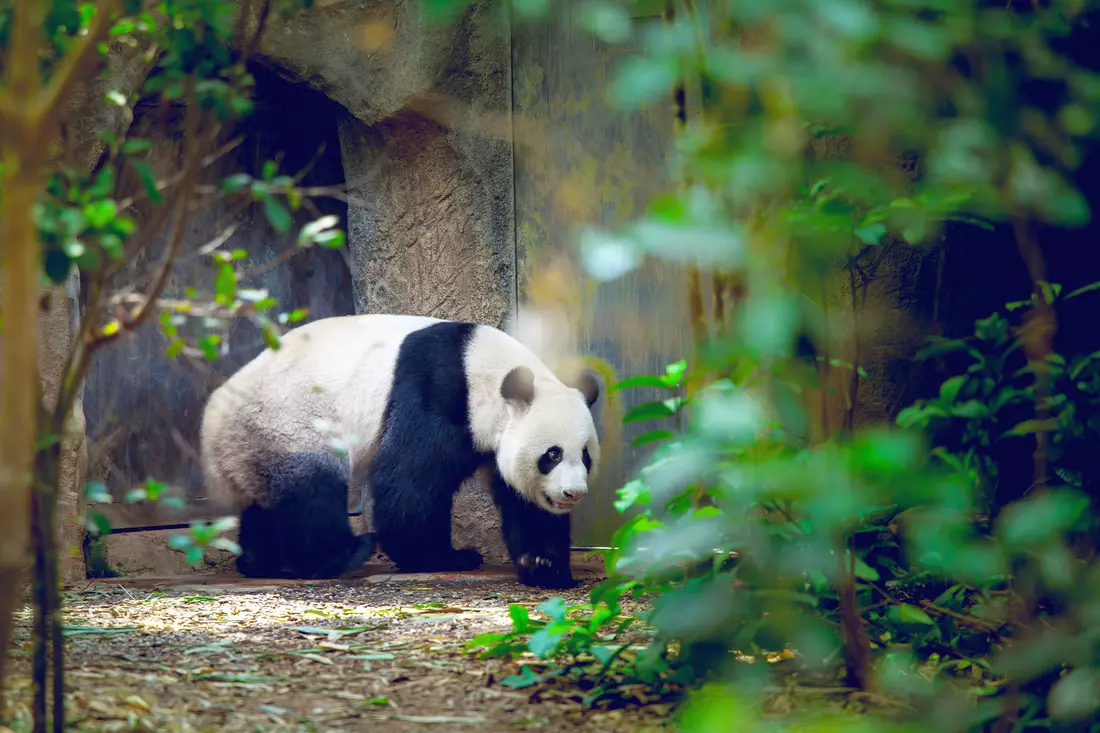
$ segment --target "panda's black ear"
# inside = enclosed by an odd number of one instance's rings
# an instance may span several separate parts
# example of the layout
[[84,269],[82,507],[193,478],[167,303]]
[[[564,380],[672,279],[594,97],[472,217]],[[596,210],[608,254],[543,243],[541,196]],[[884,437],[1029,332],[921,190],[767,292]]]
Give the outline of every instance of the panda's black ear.
[[582,393],[588,407],[591,408],[599,398],[600,392],[600,387],[599,383],[591,373],[583,371],[577,380],[576,388]]
[[516,366],[506,375],[501,386],[501,395],[507,400],[516,400],[528,405],[534,400],[534,378],[533,373],[527,366]]

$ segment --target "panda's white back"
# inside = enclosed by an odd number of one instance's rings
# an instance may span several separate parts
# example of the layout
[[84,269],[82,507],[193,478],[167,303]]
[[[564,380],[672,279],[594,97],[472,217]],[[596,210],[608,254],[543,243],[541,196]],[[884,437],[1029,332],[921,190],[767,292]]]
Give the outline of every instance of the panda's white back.
[[256,464],[280,453],[327,449],[333,436],[317,429],[320,423],[330,423],[344,442],[358,478],[370,460],[379,438],[399,348],[407,335],[436,323],[441,319],[407,315],[371,314],[321,319],[301,326],[284,335],[279,350],[266,349],[234,374],[209,397],[204,413],[200,441],[206,486],[211,498],[228,506],[242,506],[261,492]]
[[[279,350],[267,349],[237,372],[211,395],[204,413],[201,448],[207,491],[218,503],[239,507],[261,496],[260,467],[275,456],[289,452],[326,450],[334,437],[344,442],[353,471],[352,483],[361,486],[377,449],[402,347],[409,335],[445,320],[413,315],[370,314],[327,318],[302,325],[283,336]],[[534,374],[540,404],[547,405],[556,399],[577,400],[576,392],[565,386],[529,348],[502,331],[485,325],[475,326],[463,353],[454,353],[454,368],[465,369],[471,437],[478,451],[495,451],[512,423],[506,402],[501,397],[501,384],[508,371],[519,365],[527,366]],[[565,416],[576,410],[543,408],[549,418]],[[554,421],[551,431],[568,430],[569,420]],[[317,429],[325,423],[332,432]],[[577,412],[590,421],[586,410]]]

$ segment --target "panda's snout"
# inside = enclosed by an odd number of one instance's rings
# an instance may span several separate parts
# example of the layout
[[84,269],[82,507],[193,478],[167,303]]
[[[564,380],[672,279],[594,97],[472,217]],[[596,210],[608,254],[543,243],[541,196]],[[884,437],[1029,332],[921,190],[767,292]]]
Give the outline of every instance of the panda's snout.
[[565,499],[571,502],[576,502],[583,498],[588,492],[587,486],[578,486],[576,487],[567,488],[562,490],[562,494]]

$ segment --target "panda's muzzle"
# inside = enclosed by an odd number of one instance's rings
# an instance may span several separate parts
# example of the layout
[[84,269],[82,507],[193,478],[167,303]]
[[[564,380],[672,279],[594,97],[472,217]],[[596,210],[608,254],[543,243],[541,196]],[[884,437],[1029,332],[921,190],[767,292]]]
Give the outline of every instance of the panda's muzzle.
[[562,499],[556,499],[548,493],[544,492],[545,497],[548,503],[554,508],[560,511],[568,511],[575,507],[588,493],[587,487],[573,487],[575,488],[563,489],[561,492]]

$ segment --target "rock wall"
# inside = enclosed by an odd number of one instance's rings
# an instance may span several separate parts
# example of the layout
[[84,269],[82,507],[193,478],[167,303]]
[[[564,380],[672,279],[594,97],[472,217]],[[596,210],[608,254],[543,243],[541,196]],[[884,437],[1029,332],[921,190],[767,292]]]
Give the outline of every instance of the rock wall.
[[[474,125],[450,126],[416,112],[419,102],[428,96],[456,101],[471,115],[489,114],[506,121],[510,114],[510,35],[504,17],[476,6],[454,25],[430,26],[421,15],[425,3],[406,0],[336,1],[289,22],[272,21],[260,45],[259,58],[264,67],[298,85],[308,85],[338,103],[320,110],[294,101],[273,109],[269,102],[252,116],[281,115],[286,126],[332,124],[334,146],[350,191],[346,214],[350,270],[346,285],[309,286],[310,295],[332,300],[334,287],[348,295],[355,312],[414,313],[503,325],[515,310],[515,262],[512,211],[510,127],[497,127],[485,134]],[[195,508],[196,475],[193,457],[163,458],[164,452],[178,453],[167,433],[190,434],[207,390],[177,375],[163,358],[163,343],[153,327],[117,346],[89,379],[90,434],[95,436],[91,473],[116,475],[108,482],[114,494],[158,461],[158,475],[186,486],[188,503]],[[458,495],[454,514],[455,545],[478,547],[491,562],[506,560],[497,515],[484,485],[472,480]],[[178,553],[163,552],[161,532],[109,536],[96,553],[117,572],[181,572],[187,569]],[[112,506],[124,526],[180,520],[146,508]],[[260,348],[257,342],[215,369],[224,378]],[[98,445],[112,435],[105,421],[112,414],[125,424],[116,447]],[[263,260],[260,237],[248,235],[254,225],[244,222],[248,251]],[[202,239],[205,224],[195,221],[188,239]],[[155,440],[156,420],[172,426]],[[123,363],[140,366],[120,377]],[[312,303],[317,318],[329,309]],[[309,107],[311,119],[295,121]]]
[[[355,279],[356,313],[405,313],[472,321],[503,327],[515,308],[515,261],[510,140],[471,132],[469,126],[448,128],[408,108],[369,124],[349,114],[341,117],[339,129],[345,174],[349,185],[348,239]],[[510,114],[508,33],[495,33],[485,27],[491,22],[485,10],[475,7],[454,28],[442,76],[433,87],[433,94],[461,101],[470,115]],[[456,497],[452,516],[454,545],[476,547],[491,561],[505,561],[508,556],[499,532],[499,518],[483,481],[469,480]],[[369,505],[362,524],[369,526]]]

